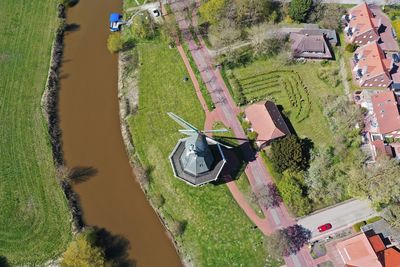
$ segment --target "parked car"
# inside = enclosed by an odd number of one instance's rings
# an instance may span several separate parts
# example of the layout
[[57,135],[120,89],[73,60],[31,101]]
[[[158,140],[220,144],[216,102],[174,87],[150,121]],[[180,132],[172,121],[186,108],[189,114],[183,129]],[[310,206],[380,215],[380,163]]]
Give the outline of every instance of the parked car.
[[332,225],[330,223],[326,223],[326,224],[319,226],[318,229],[319,232],[323,232],[328,230],[332,228]]

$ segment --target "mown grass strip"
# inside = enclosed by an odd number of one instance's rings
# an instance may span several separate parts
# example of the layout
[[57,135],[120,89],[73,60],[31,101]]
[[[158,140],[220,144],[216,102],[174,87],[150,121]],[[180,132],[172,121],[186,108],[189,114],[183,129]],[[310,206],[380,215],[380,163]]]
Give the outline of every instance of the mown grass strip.
[[4,257],[12,265],[42,265],[45,261],[59,256],[65,248],[71,237],[70,217],[65,198],[55,178],[56,174],[53,162],[46,122],[41,109],[41,99],[45,86],[49,66],[51,49],[57,25],[57,0],[39,1],[25,1],[1,0],[0,5],[1,14],[0,22],[0,96],[0,256]]

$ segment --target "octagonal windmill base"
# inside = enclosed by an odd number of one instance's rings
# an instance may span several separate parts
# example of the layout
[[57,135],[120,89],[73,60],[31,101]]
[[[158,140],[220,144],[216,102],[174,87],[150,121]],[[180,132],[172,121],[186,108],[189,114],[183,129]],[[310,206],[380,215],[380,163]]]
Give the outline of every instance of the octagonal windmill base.
[[200,174],[196,176],[187,172],[185,172],[180,161],[181,156],[185,149],[185,143],[188,138],[184,138],[179,140],[173,151],[170,156],[170,160],[173,170],[175,177],[184,181],[189,184],[193,186],[198,186],[203,185],[209,182],[217,180],[219,175],[223,168],[226,162],[223,152],[219,144],[208,144],[211,151],[214,157],[214,161],[209,171]]

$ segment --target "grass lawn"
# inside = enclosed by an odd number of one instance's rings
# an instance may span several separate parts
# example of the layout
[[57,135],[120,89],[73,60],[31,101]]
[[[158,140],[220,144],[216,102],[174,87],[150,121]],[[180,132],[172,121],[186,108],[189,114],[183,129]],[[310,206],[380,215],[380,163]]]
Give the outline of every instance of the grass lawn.
[[185,252],[192,257],[196,266],[280,266],[280,262],[269,260],[266,264],[267,255],[263,243],[264,238],[260,231],[252,229],[252,224],[236,203],[225,185],[216,186],[211,184],[195,189],[174,177],[168,157],[172,151],[178,139],[185,137],[177,132],[181,127],[168,117],[166,113],[172,111],[199,128],[203,127],[204,121],[204,115],[191,82],[183,82],[183,76],[188,75],[181,59],[176,49],[168,49],[167,45],[157,41],[137,44],[140,60],[139,83],[139,108],[137,114],[129,117],[129,124],[138,155],[142,164],[150,170],[150,180],[149,193],[150,197],[160,194],[165,198],[165,202],[161,209],[168,222],[178,220],[187,224],[182,236],[177,238],[178,242],[182,244]]
[[40,106],[48,72],[51,48],[57,23],[56,14],[58,1],[54,0],[40,1],[27,1],[1,0],[0,5],[0,72],[0,222],[0,256],[6,258],[10,265],[40,265],[45,261],[60,255],[71,238],[70,216],[68,210],[66,200],[56,180],[46,123]]
[[321,99],[329,95],[338,95],[343,93],[342,83],[338,83],[336,87],[331,85],[329,81],[320,78],[322,71],[328,73],[327,77],[333,77],[329,74],[331,70],[338,69],[338,62],[332,61],[324,65],[319,62],[314,62],[300,63],[292,65],[283,65],[278,58],[272,58],[270,59],[256,61],[244,67],[241,67],[226,71],[226,75],[230,82],[234,97],[236,100],[241,93],[248,103],[269,99],[283,107],[283,112],[289,119],[295,130],[300,137],[308,137],[317,145],[328,145],[333,138],[326,119],[322,113]]

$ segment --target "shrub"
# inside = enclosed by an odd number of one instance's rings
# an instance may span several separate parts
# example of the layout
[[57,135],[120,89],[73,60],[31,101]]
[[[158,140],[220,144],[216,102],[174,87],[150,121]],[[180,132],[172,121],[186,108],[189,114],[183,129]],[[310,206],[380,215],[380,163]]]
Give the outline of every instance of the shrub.
[[108,50],[112,53],[116,53],[120,51],[123,47],[123,43],[121,37],[121,33],[119,32],[114,32],[110,34],[108,38],[107,43]]
[[257,132],[253,131],[249,132],[248,132],[247,136],[250,141],[254,141],[256,140],[258,135]]
[[170,229],[174,236],[182,236],[183,232],[184,233],[186,226],[187,223],[185,221],[181,221],[173,219],[172,223],[170,223]]
[[272,157],[271,157],[274,167],[278,172],[282,172],[287,169],[299,170],[303,170],[307,167],[308,161],[306,154],[307,153],[306,148],[303,143],[296,135],[291,135],[279,140],[272,142],[271,149]]
[[353,225],[353,229],[355,232],[359,232],[361,231],[361,227],[367,224],[365,223],[367,222],[363,221],[358,223],[357,223]]
[[357,46],[356,44],[347,44],[345,48],[346,51],[352,53],[356,50]]
[[313,1],[311,0],[292,0],[290,5],[289,12],[290,17],[294,20],[300,22],[305,22],[307,18],[309,12],[312,7]]
[[158,194],[154,195],[153,200],[154,205],[158,208],[160,208],[164,205],[165,201],[165,200],[164,196],[160,193],[156,193]]

